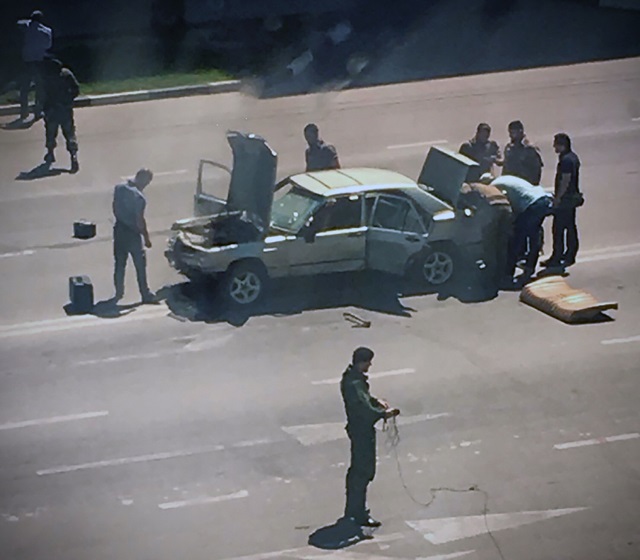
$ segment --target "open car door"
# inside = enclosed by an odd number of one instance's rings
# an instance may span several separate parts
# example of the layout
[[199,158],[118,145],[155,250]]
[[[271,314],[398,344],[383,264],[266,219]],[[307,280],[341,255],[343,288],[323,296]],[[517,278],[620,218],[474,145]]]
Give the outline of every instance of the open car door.
[[[231,170],[221,164],[206,160],[200,162],[195,200],[195,214],[201,216],[215,214],[223,211],[234,212],[245,212],[251,221],[258,227],[266,231],[270,219],[277,168],[277,155],[261,136],[230,131],[226,135],[233,154],[233,166]],[[205,191],[205,174],[213,169],[230,175],[226,200],[221,196]]]
[[477,162],[463,155],[444,148],[433,146],[429,150],[417,182],[427,187],[428,190],[444,201],[456,207],[461,188],[471,169],[478,166]]

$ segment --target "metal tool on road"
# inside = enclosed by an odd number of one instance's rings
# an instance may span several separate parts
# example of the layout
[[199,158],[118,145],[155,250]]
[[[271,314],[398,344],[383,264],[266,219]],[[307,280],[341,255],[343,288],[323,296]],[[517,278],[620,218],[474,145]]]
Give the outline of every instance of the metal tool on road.
[[342,317],[347,321],[352,323],[352,328],[371,328],[371,322],[363,319],[352,313],[344,312]]

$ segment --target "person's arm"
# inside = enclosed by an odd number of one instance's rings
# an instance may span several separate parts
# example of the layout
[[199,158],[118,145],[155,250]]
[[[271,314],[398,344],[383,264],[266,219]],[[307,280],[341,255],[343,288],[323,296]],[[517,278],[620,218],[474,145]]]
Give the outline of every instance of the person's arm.
[[573,170],[573,167],[569,161],[563,160],[561,163],[559,171],[560,175],[559,181],[554,196],[553,205],[558,206],[561,200],[566,193],[569,187]]
[[79,84],[75,75],[71,71],[67,69],[65,73],[65,80],[69,96],[72,100],[76,98],[80,93],[80,89]]
[[353,381],[354,391],[360,404],[366,413],[377,419],[385,417],[387,410],[384,406],[371,396],[363,382],[359,381]]
[[334,169],[340,169],[340,164],[338,156],[337,151],[334,146],[329,146],[330,150],[332,154],[331,168]]
[[143,237],[145,245],[145,247],[150,248],[152,247],[152,245],[148,231],[146,220],[144,215],[146,204],[143,202],[139,207],[137,214],[136,219],[137,226],[139,231]]

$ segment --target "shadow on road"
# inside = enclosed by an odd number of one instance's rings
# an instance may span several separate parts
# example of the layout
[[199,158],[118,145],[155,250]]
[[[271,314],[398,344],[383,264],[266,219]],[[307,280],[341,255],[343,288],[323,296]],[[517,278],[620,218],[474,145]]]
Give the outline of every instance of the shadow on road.
[[[118,304],[116,300],[112,298],[113,299],[103,300],[95,303],[89,314],[102,318],[109,319],[115,319],[132,313],[143,304],[139,302],[132,304]],[[63,307],[65,313],[69,316],[86,313],[76,311],[70,303]]]
[[33,126],[38,119],[24,120],[22,118],[18,118],[2,125],[2,129],[7,130],[23,130],[28,129]]
[[27,181],[60,175],[63,173],[69,173],[69,170],[61,168],[52,168],[47,163],[43,163],[30,170],[21,172],[15,179],[19,181]]
[[[416,285],[396,277],[370,273],[342,273],[336,274],[273,281],[263,300],[247,310],[228,307],[217,293],[217,287],[214,282],[202,283],[187,282],[165,287],[158,292],[158,296],[165,300],[170,310],[176,317],[195,322],[227,322],[235,326],[243,326],[252,316],[287,316],[299,314],[311,310],[353,308],[401,317],[411,317],[416,310],[402,303],[402,297],[436,294],[439,300],[454,298],[466,303],[474,303],[493,299],[497,294],[469,287],[460,282],[452,283],[437,290]],[[367,321],[352,313],[345,313],[344,318],[355,328],[369,328]]]
[[372,533],[368,532],[344,518],[341,518],[333,524],[318,529],[309,536],[308,544],[317,548],[327,550],[337,550],[351,546],[363,540],[367,540],[373,538]]

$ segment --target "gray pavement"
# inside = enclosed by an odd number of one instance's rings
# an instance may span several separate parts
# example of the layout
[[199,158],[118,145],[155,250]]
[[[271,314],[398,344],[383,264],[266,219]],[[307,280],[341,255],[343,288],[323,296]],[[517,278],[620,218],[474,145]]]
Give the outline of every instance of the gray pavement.
[[[637,185],[640,132],[640,61],[628,60],[400,85],[338,93],[261,101],[233,94],[77,110],[82,171],[30,181],[14,181],[18,173],[40,163],[42,126],[0,134],[0,268],[4,286],[0,309],[0,557],[9,559],[320,558],[349,559],[412,558],[631,560],[640,556],[640,415],[637,408],[640,343],[640,254]],[[223,132],[233,127],[262,133],[280,153],[280,176],[301,169],[303,157],[302,125],[313,120],[338,148],[343,165],[385,166],[416,176],[429,142],[462,143],[482,119],[494,124],[494,136],[504,144],[507,121],[521,117],[532,139],[541,145],[545,162],[544,182],[551,184],[555,165],[550,146],[553,133],[563,128],[575,138],[575,148],[583,161],[583,184],[587,202],[580,214],[582,253],[568,280],[603,299],[620,301],[614,321],[570,328],[518,302],[518,293],[503,293],[495,300],[472,305],[430,293],[398,298],[394,283],[380,282],[373,291],[353,277],[336,278],[322,297],[322,281],[285,289],[273,307],[245,321],[207,319],[174,287],[167,305],[127,308],[120,317],[64,316],[68,275],[87,272],[94,281],[98,300],[111,297],[110,192],[117,179],[146,164],[159,173],[149,190],[149,217],[154,245],[150,252],[150,277],[155,288],[180,282],[161,256],[170,221],[189,214],[197,159],[230,159]],[[390,449],[385,432],[379,433],[379,469],[370,493],[371,510],[385,523],[373,539],[337,552],[307,546],[308,534],[340,517],[348,449],[336,381],[357,344],[374,347],[373,392],[402,408],[399,444]],[[88,242],[71,240],[71,223],[81,217],[98,222],[99,238]],[[372,321],[370,329],[353,328],[341,316],[347,310]],[[135,285],[129,284],[127,301],[136,302]]]

